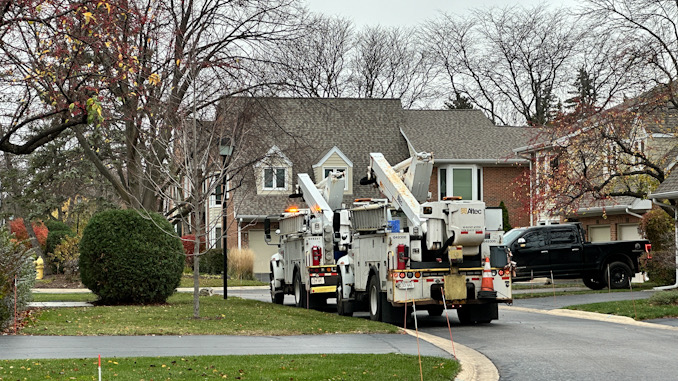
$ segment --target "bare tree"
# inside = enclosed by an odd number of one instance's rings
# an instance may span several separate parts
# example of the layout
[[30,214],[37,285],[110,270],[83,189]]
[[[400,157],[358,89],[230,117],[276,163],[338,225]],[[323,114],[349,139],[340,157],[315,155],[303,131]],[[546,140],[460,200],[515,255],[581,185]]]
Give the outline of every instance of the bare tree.
[[624,40],[624,50],[620,55],[625,61],[637,63],[644,74],[641,78],[651,87],[660,84],[666,85],[673,105],[678,107],[678,101],[675,96],[678,92],[678,15],[678,3],[674,1],[650,0],[625,0],[621,1],[603,0],[588,0],[582,8],[582,13],[601,26],[606,35],[619,36]]
[[296,95],[312,97],[339,97],[347,95],[348,88],[347,83],[348,76],[347,63],[353,39],[353,27],[351,22],[345,19],[328,17],[321,15],[310,15],[303,22],[303,31],[298,37],[280,42],[274,50],[274,72],[279,78],[278,82],[286,84],[285,91]]
[[[236,94],[245,94],[266,84],[259,76],[258,68],[261,52],[272,48],[279,39],[287,38],[298,30],[298,9],[294,0],[206,0],[191,2],[176,1],[162,2],[138,0],[126,3],[125,16],[111,21],[107,26],[116,39],[93,53],[92,60],[106,68],[102,75],[111,75],[122,70],[126,75],[111,85],[106,97],[101,99],[105,112],[105,128],[97,130],[76,129],[76,135],[87,156],[112,185],[121,198],[130,207],[157,211],[161,206],[161,196],[169,185],[163,178],[164,174],[154,166],[148,166],[149,160],[147,153],[154,152],[154,161],[169,163],[173,152],[166,150],[178,127],[184,125],[186,116],[192,117],[191,110],[211,112],[213,117],[217,104],[223,99]],[[95,145],[92,139],[102,134],[109,145],[102,147]],[[194,89],[200,93],[200,104],[187,108],[193,98]],[[107,12],[102,6],[92,10],[94,17]],[[200,80],[200,87],[194,87],[195,80]]]
[[401,98],[404,108],[409,108],[418,103],[425,103],[438,94],[431,91],[431,85],[435,79],[437,74],[435,62],[432,57],[420,42],[414,30],[397,28],[385,28],[378,26],[365,28],[357,37],[351,64],[351,82],[354,93],[359,97],[372,98]]
[[440,65],[444,68],[448,81],[454,93],[459,93],[467,97],[497,124],[518,124],[526,122],[533,125],[543,125],[553,118],[552,113],[559,100],[559,92],[567,86],[570,62],[575,54],[578,43],[584,34],[573,20],[563,10],[549,10],[543,5],[533,8],[492,9],[485,11],[476,11],[471,19],[462,19],[447,15],[428,23],[424,29],[425,36]]

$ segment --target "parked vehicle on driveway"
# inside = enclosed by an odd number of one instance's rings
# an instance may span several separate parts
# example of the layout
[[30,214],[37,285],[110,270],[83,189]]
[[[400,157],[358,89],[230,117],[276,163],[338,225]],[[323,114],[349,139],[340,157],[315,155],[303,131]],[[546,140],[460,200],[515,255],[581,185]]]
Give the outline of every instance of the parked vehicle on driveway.
[[581,278],[587,287],[596,290],[609,286],[616,289],[629,288],[630,281],[634,274],[640,272],[640,256],[651,251],[651,246],[648,240],[619,241],[591,243],[586,241],[585,231],[579,222],[570,224],[548,225],[513,229],[505,234],[503,241],[513,254],[513,260],[516,264],[516,275],[513,280],[528,280],[534,277],[550,277],[564,279],[572,279]]

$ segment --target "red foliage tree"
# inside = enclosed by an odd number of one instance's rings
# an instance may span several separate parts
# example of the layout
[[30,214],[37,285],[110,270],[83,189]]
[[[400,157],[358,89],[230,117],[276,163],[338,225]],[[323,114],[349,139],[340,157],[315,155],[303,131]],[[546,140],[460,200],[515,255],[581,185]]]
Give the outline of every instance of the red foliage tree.
[[[24,245],[30,246],[28,233],[25,227],[23,218],[19,218],[14,220],[10,221],[10,232],[15,236],[17,240],[24,241]],[[37,238],[40,245],[44,250],[46,243],[48,232],[47,227],[40,221],[38,222],[32,222],[32,226]]]
[[[191,234],[189,235],[185,235],[181,237],[182,243],[186,257],[185,262],[187,266],[192,267],[194,255],[194,251],[195,235]],[[206,244],[204,235],[200,240],[200,245],[199,252],[204,253],[206,249]]]

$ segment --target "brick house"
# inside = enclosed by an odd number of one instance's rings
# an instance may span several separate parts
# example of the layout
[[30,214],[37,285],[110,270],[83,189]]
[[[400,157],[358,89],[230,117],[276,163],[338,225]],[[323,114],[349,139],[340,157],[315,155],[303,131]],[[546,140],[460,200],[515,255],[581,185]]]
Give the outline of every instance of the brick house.
[[[557,150],[569,150],[572,145],[576,150],[587,144],[586,154],[598,159],[590,161],[589,173],[595,173],[591,178],[593,182],[598,181],[597,176],[602,179],[623,169],[633,168],[640,163],[640,159],[633,156],[634,152],[647,158],[667,172],[673,167],[678,157],[678,147],[675,132],[678,127],[678,114],[673,106],[663,98],[657,97],[659,92],[655,89],[637,98],[627,100],[619,105],[580,122],[578,129],[567,135],[552,139],[543,139],[515,148],[515,153],[531,161],[531,179],[533,194],[543,190],[539,185],[542,177],[554,173],[559,164]],[[541,209],[534,207],[531,225],[577,221],[583,224],[591,241],[628,240],[641,238],[638,228],[640,218],[653,207],[650,200],[629,196],[619,196],[602,199],[596,199],[587,196],[582,198],[579,204],[572,210],[562,213],[550,213],[548,205]],[[646,180],[649,190],[657,185],[650,180]],[[607,136],[609,140],[601,139],[595,135]],[[539,198],[532,194],[531,199]]]
[[432,201],[451,195],[485,201],[488,207],[497,207],[502,200],[508,206],[512,225],[526,225],[529,221],[528,211],[515,192],[520,188],[516,182],[528,173],[528,161],[515,155],[511,149],[527,139],[528,129],[495,126],[478,110],[425,111],[403,109],[399,99],[239,98],[237,107],[228,107],[232,117],[223,117],[225,121],[238,119],[246,108],[248,116],[243,123],[249,131],[259,131],[256,140],[240,148],[252,153],[238,156],[242,159],[262,157],[233,179],[241,185],[228,196],[229,223],[228,247],[250,247],[255,253],[255,273],[261,279],[267,279],[270,257],[276,250],[276,246],[269,246],[264,242],[263,221],[267,216],[279,214],[292,204],[303,202],[287,197],[293,191],[298,173],[308,173],[317,184],[331,170],[345,170],[347,181],[343,203],[348,206],[356,198],[380,196],[374,188],[358,184],[367,171],[370,152],[381,152],[392,165],[409,157],[412,152],[433,152],[435,163],[430,189]]

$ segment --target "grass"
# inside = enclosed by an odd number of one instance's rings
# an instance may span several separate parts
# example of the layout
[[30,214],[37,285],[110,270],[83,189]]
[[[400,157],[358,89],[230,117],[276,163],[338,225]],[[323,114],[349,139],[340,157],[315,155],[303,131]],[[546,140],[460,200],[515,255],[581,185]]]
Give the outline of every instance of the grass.
[[[395,354],[339,354],[333,355],[311,354],[309,355],[266,355],[132,358],[102,359],[102,379],[139,380],[193,380],[216,379],[264,380],[372,380],[379,379],[416,380],[420,379],[418,356]],[[97,378],[97,359],[61,359],[57,360],[0,360],[0,379],[22,379],[92,380]],[[459,370],[459,364],[451,359],[432,357],[422,357],[423,380],[453,380]]]
[[[211,275],[201,275],[199,283],[200,283],[200,287],[223,287],[223,279],[220,274],[219,276]],[[265,286],[269,284],[255,280],[254,280],[228,279],[228,287],[253,286]],[[188,287],[193,287],[193,274],[184,274],[181,279],[179,287],[185,288]]]
[[72,335],[77,336],[100,335],[286,335],[340,333],[396,333],[400,330],[392,325],[361,319],[348,318],[333,314],[232,297],[225,301],[221,296],[200,297],[200,319],[192,319],[193,307],[192,294],[174,294],[165,305],[133,306],[100,306],[92,307],[44,309],[33,315],[32,321],[27,324],[20,333],[27,335]]
[[34,303],[35,302],[93,302],[97,300],[97,296],[90,292],[91,293],[74,293],[56,294],[34,293],[32,294]]
[[655,319],[669,317],[678,317],[678,305],[660,305],[662,306],[651,305],[649,300],[644,299],[632,301],[632,300],[625,301],[605,302],[570,306],[566,307],[568,309],[593,312],[605,314],[610,314],[629,317],[638,320],[642,320]]

